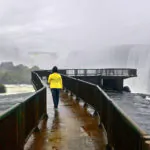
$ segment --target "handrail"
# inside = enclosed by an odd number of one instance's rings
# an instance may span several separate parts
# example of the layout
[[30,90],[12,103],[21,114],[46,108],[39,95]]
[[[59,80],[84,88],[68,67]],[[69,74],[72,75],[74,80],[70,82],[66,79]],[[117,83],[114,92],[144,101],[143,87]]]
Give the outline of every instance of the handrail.
[[17,150],[23,150],[24,145],[27,140],[39,123],[40,120],[47,114],[46,105],[46,87],[43,85],[41,80],[36,74],[32,73],[32,79],[36,79],[34,80],[33,81],[34,84],[36,80],[39,83],[35,85],[36,89],[40,89],[39,90],[22,102],[18,103],[7,110],[0,115],[0,149],[5,150],[12,150],[10,149]]
[[42,83],[42,81],[40,77],[36,72],[32,72],[32,82],[35,89],[36,90],[38,90],[44,87]]
[[137,76],[137,72],[136,69],[126,68],[107,68],[103,69],[66,69],[66,74],[70,76],[83,76],[81,75],[86,76],[93,75],[108,76],[116,76],[131,77],[135,77]]
[[107,136],[109,144],[112,148],[113,146],[115,150],[149,150],[146,145],[148,144],[146,143],[150,143],[150,138],[147,133],[139,128],[139,126],[128,117],[124,111],[111,99],[109,97],[100,87],[94,84],[81,80],[63,75],[62,75],[64,86],[67,90],[71,91],[71,93],[76,95],[76,97],[83,99],[85,102],[89,104],[99,113],[100,119],[105,128],[107,132]]
[[20,105],[20,103],[18,103],[14,105],[10,108],[9,108],[1,113],[0,116],[0,121],[4,118],[10,115],[10,113]]

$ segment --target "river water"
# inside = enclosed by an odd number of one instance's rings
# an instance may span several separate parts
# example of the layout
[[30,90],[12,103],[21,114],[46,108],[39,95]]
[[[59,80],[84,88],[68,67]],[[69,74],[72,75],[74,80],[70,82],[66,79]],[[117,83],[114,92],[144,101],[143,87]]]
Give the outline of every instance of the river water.
[[6,90],[7,92],[3,94],[4,93],[0,94],[0,112],[2,112],[7,109],[14,105],[15,104],[19,102],[23,101],[28,97],[32,95],[34,91],[34,89],[32,85],[4,85],[6,86]]
[[150,134],[150,99],[146,99],[137,94],[129,93],[119,93],[107,92],[107,93],[120,107],[132,120],[137,123],[139,127],[145,131]]

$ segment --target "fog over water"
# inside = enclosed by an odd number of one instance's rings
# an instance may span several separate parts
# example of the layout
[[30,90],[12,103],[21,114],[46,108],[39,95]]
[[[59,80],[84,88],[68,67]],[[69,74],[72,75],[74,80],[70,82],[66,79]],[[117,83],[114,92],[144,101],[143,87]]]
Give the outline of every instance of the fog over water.
[[27,1],[19,0],[0,0],[0,61],[12,61],[16,64],[21,63],[31,66],[38,65],[42,68],[48,69],[54,65],[65,68],[87,68],[91,67],[93,68],[116,67],[129,67],[138,68],[138,79],[126,82],[136,91],[150,92],[149,81],[149,63],[150,47],[149,43],[150,35],[150,19],[149,21],[150,12],[149,8],[150,4],[150,0],[115,0],[111,1],[107,0],[93,0],[95,1],[87,0],[59,0],[55,1],[43,0],[44,1],[36,0],[25,0]]

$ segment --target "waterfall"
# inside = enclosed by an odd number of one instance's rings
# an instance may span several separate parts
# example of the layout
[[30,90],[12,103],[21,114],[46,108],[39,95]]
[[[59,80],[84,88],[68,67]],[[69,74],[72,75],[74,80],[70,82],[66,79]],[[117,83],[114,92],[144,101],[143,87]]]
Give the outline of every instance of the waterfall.
[[127,66],[125,67],[133,68],[137,68],[137,73],[138,77],[136,78],[132,78],[125,81],[125,84],[129,85],[133,91],[133,92],[150,93],[150,65],[149,67],[150,61],[150,46],[146,46],[139,45],[132,47],[128,56],[127,62]]

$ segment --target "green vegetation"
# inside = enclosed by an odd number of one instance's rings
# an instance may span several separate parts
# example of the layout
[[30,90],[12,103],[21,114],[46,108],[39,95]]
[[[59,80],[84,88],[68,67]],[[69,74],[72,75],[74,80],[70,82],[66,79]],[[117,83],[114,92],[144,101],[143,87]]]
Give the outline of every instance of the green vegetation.
[[3,62],[5,63],[1,63],[0,66],[0,83],[5,84],[30,84],[31,82],[31,71],[38,70],[39,70],[39,67],[35,66],[31,68],[28,68],[28,67],[21,64],[16,66],[14,66],[12,62]]

